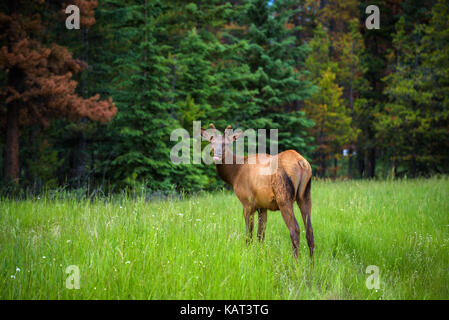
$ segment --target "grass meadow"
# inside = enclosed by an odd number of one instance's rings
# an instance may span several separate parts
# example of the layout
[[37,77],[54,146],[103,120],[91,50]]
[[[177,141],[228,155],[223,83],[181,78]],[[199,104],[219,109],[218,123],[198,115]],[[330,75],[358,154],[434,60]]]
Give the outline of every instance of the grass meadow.
[[[146,201],[144,197],[117,196],[108,198],[80,199],[66,192],[51,193],[27,200],[0,199],[0,299],[449,299],[449,178],[416,179],[418,180],[312,182],[312,217],[316,246],[316,261],[313,269],[310,261],[300,212],[295,203],[295,213],[301,228],[300,256],[297,261],[293,258],[289,233],[279,212],[269,212],[265,242],[261,244],[256,239],[248,246],[245,241],[245,228],[241,205],[235,195],[228,191],[189,197],[183,199]],[[80,272],[80,289],[66,289],[66,267],[76,265]],[[379,268],[380,289],[368,289],[366,268],[372,264]]]

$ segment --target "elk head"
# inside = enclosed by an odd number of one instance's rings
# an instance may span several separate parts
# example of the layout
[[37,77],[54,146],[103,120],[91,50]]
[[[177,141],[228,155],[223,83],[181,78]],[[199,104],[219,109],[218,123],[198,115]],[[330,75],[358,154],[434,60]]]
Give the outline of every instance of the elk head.
[[205,130],[201,129],[201,135],[204,139],[208,140],[211,144],[212,148],[213,159],[214,159],[216,163],[222,163],[222,158],[226,159],[225,152],[232,152],[228,147],[235,141],[244,133],[241,131],[233,132],[230,125],[226,127],[224,136],[217,130],[215,126],[211,123],[208,127],[212,130]]

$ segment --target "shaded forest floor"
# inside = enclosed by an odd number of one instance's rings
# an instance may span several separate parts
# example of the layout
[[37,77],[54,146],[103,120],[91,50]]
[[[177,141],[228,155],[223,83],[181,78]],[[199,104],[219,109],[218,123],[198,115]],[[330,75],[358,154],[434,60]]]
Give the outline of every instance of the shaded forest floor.
[[[77,200],[69,194],[61,195],[57,201],[45,196],[31,200],[17,201],[4,199],[0,200],[0,299],[448,299],[449,292],[449,178],[385,181],[317,182],[312,183],[312,220],[315,233],[316,251],[316,265],[312,271],[299,209],[295,206],[295,213],[301,228],[300,258],[295,262],[291,253],[291,244],[288,231],[279,212],[269,212],[265,243],[261,244],[256,240],[247,247],[245,243],[244,223],[241,206],[236,197],[228,191],[192,197],[181,200],[147,201],[143,198],[131,199],[123,196],[111,199]],[[68,289],[66,267],[76,265],[80,272],[80,290]],[[366,283],[369,276],[365,271],[370,264],[379,267],[380,289],[368,289]]]

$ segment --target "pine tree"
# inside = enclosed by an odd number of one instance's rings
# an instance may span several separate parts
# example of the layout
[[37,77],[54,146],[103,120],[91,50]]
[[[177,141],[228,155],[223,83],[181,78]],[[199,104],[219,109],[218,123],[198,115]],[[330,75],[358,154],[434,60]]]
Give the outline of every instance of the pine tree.
[[170,160],[169,138],[175,122],[170,115],[173,110],[168,94],[169,90],[169,63],[167,57],[163,55],[164,46],[159,42],[156,18],[163,9],[161,2],[141,0],[125,5],[121,3],[122,19],[118,22],[121,34],[126,40],[126,53],[119,56],[113,64],[117,71],[116,76],[113,80],[118,89],[114,95],[117,105],[122,109],[113,122],[114,129],[118,131],[119,141],[113,145],[115,157],[111,164],[109,170],[113,173],[112,179],[118,182],[117,186],[133,185],[137,181],[144,183],[149,187],[155,189],[169,189],[171,185],[170,176],[172,172]]
[[[337,80],[343,88],[343,96],[345,100],[345,104],[349,110],[352,121],[352,127],[357,133],[358,137],[361,133],[361,124],[356,120],[361,120],[357,113],[366,102],[362,95],[370,89],[368,83],[364,76],[367,69],[365,63],[365,48],[362,36],[359,30],[359,23],[356,18],[349,21],[349,31],[343,35],[341,44],[342,50],[341,57],[339,60],[339,75],[340,81]],[[348,146],[348,176],[352,178],[354,165],[353,157],[354,153],[357,148],[356,143],[358,139],[353,139]]]
[[424,88],[431,92],[432,100],[429,109],[432,118],[430,143],[428,147],[428,163],[434,171],[441,173],[445,173],[449,172],[449,86],[449,53],[447,49],[449,41],[449,2],[446,0],[438,0],[432,9],[432,15],[429,23],[425,29],[425,34],[422,40],[423,62],[424,71],[426,74]]
[[[311,50],[306,62],[309,72],[308,77],[318,89],[312,97],[306,101],[305,108],[307,116],[315,122],[315,126],[310,129],[311,134],[313,135],[317,146],[314,152],[314,158],[319,165],[318,175],[324,177],[327,171],[329,161],[334,158],[334,164],[340,157],[343,147],[354,141],[357,132],[351,125],[352,120],[350,111],[345,105],[343,97],[343,88],[337,84],[336,75],[340,70],[337,62],[334,62],[329,55],[329,48],[331,44],[329,37],[324,27],[319,23],[315,31],[314,37],[310,41],[309,45]],[[333,174],[336,175],[336,167]]]
[[[376,136],[375,121],[376,123],[375,114],[382,111],[386,97],[383,93],[384,87],[384,83],[380,80],[386,75],[388,63],[387,54],[392,45],[392,38],[391,36],[394,32],[394,26],[401,12],[401,1],[397,0],[392,1],[380,0],[375,3],[371,1],[361,1],[360,6],[360,16],[362,25],[360,29],[363,37],[365,52],[363,59],[364,74],[364,78],[367,82],[367,86],[361,91],[359,101],[354,103],[354,120],[360,130],[357,140],[356,147],[359,176],[371,178],[375,177],[376,171],[376,162],[382,150],[379,146]],[[381,28],[377,29],[367,30],[364,24],[366,18],[365,9],[370,4],[376,4],[381,11],[387,14],[381,14]]]
[[441,171],[446,167],[447,153],[445,151],[448,144],[447,134],[448,116],[448,108],[446,95],[449,82],[445,79],[447,68],[446,56],[440,51],[441,45],[447,41],[446,31],[447,25],[446,19],[448,12],[444,3],[440,2],[435,5],[432,18],[428,26],[422,23],[408,23],[405,17],[401,18],[396,25],[396,33],[393,39],[394,50],[391,55],[390,60],[394,67],[393,72],[384,79],[387,85],[385,91],[389,98],[388,102],[385,106],[385,112],[378,115],[377,130],[377,135],[389,150],[393,168],[394,176],[397,167],[401,166],[406,168],[408,174],[413,177],[419,174],[425,174],[430,170]]
[[[44,127],[48,127],[52,119],[63,118],[74,120],[87,117],[94,121],[108,121],[116,114],[116,108],[111,99],[100,101],[98,95],[85,99],[75,93],[77,82],[72,79],[72,75],[84,69],[84,64],[73,58],[68,49],[46,39],[45,29],[47,21],[41,20],[41,16],[29,10],[20,10],[27,6],[38,6],[38,1],[25,5],[22,1],[9,2],[8,13],[0,13],[0,25],[2,46],[0,53],[0,69],[5,72],[7,85],[1,89],[0,95],[4,98],[6,118],[4,124],[6,130],[5,171],[5,178],[17,181],[19,177],[19,135],[22,127],[37,123]],[[93,11],[89,11],[88,16],[80,22],[88,24],[93,22],[91,16]],[[93,7],[80,0],[78,4],[84,9]]]
[[289,1],[276,1],[271,4],[263,0],[253,0],[248,2],[247,8],[239,21],[240,25],[246,26],[240,36],[249,44],[245,56],[245,60],[253,76],[248,83],[248,89],[256,92],[253,98],[254,104],[253,110],[242,115],[242,123],[251,128],[262,128],[279,129],[279,150],[294,149],[307,156],[311,155],[311,138],[306,130],[314,124],[305,115],[301,107],[301,103],[310,96],[313,90],[310,83],[304,79],[304,62],[307,52],[307,46],[303,44],[298,45],[294,36],[296,31],[295,27],[290,27],[288,21],[295,12],[291,10]]

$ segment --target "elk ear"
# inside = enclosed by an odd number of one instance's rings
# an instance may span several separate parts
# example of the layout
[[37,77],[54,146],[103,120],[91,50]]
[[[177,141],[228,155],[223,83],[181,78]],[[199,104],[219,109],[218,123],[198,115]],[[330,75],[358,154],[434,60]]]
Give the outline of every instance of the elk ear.
[[[236,130],[236,131],[229,135],[228,136],[228,143],[231,143],[237,140],[242,136],[243,132],[242,130]],[[229,125],[226,129],[226,132],[229,132],[230,128],[230,126]]]
[[201,128],[201,135],[205,140],[210,141],[211,141],[211,140],[213,136],[207,131],[209,130],[205,130]]
[[243,131],[239,130],[239,131],[233,133],[233,135],[231,137],[232,141],[236,141],[237,140],[243,135]]

